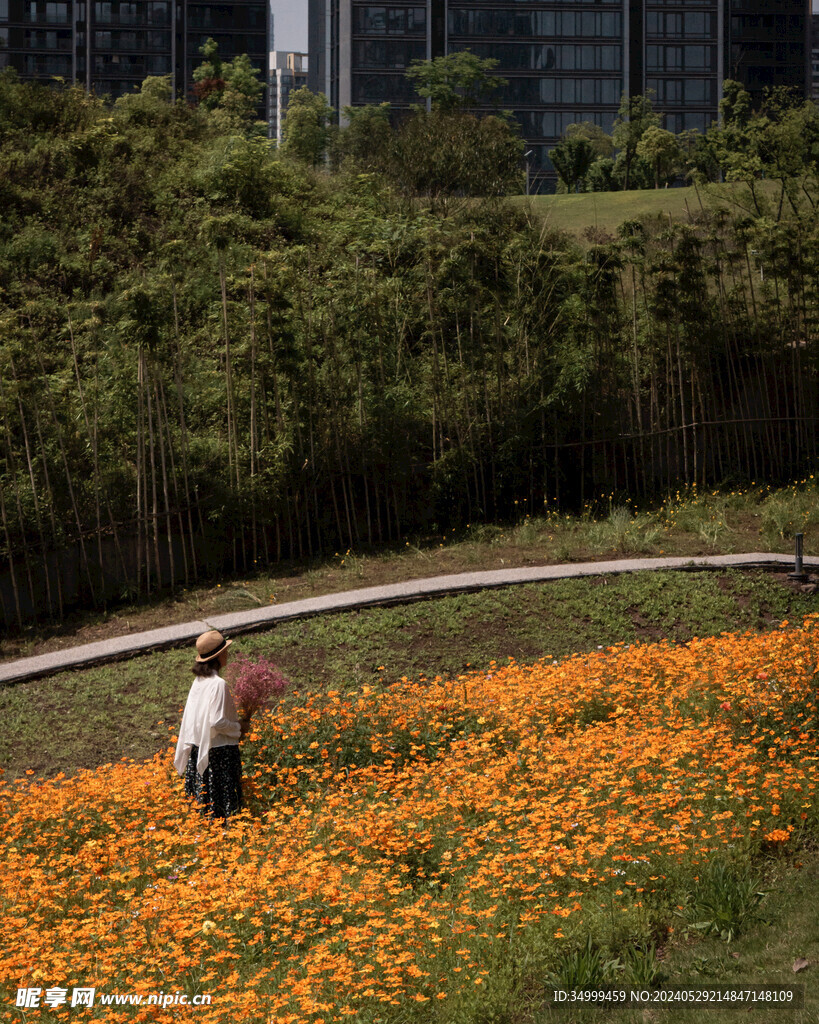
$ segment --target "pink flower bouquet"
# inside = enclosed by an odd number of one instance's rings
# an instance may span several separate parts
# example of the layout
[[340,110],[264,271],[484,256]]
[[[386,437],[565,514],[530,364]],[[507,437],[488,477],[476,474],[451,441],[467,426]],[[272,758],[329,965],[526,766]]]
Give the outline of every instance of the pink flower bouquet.
[[261,708],[272,698],[281,696],[290,683],[270,658],[263,657],[254,662],[241,654],[234,659],[235,664],[236,680],[233,687],[233,696],[241,715],[249,717]]

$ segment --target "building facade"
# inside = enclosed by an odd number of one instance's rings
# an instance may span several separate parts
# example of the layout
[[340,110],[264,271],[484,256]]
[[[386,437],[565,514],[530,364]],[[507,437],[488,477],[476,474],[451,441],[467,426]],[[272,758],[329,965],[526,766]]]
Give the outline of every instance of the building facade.
[[308,84],[308,54],[282,51],[272,51],[270,55],[270,66],[268,104],[269,137],[276,140],[279,145],[283,139],[283,124],[288,103],[291,92]]
[[811,59],[810,84],[810,94],[812,99],[815,103],[819,103],[819,15],[813,15],[812,20]]
[[310,0],[310,88],[324,92],[335,108],[388,101],[396,109],[419,101],[404,74],[412,59],[427,59],[464,49],[500,61],[497,70],[509,83],[495,94],[497,105],[514,113],[527,144],[534,189],[549,188],[555,179],[548,154],[572,122],[590,121],[610,132],[623,93],[635,95],[654,90],[656,108],[664,114],[664,126],[676,133],[688,129],[704,130],[717,118],[723,80],[732,76],[744,82],[757,103],[766,85],[788,85],[809,94],[810,8],[807,3],[784,0],[514,0],[390,0],[376,5],[369,0]]
[[191,3],[181,0],[0,0],[0,67],[13,66],[23,80],[51,80],[56,76],[112,98],[134,91],[147,76],[171,74],[174,98],[191,95],[193,70],[202,60],[198,49],[210,35],[219,43],[219,55],[225,60],[246,52],[266,83],[272,24],[269,3],[256,0],[233,0],[227,3]]

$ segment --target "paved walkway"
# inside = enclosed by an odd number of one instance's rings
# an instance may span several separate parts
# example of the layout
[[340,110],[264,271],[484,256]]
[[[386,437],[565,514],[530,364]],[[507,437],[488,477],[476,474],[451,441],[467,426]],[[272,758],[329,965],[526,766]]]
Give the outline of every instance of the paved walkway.
[[[281,622],[326,613],[369,607],[405,603],[410,601],[489,588],[562,579],[660,569],[698,569],[753,568],[784,571],[793,569],[793,558],[773,553],[750,553],[734,555],[703,556],[696,558],[672,557],[633,559],[505,569],[447,575],[349,591],[238,612],[218,615],[206,621],[195,621],[128,635],[0,664],[0,684],[18,682],[73,668],[82,668],[148,652],[191,644],[202,632],[214,628],[231,635],[268,629]],[[819,571],[819,559],[804,559],[804,571]]]

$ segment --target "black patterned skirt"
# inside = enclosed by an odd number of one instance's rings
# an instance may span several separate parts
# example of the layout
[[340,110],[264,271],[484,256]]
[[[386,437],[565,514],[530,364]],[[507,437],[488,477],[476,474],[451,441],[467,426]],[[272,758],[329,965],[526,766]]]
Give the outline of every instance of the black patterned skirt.
[[209,763],[203,774],[199,774],[196,767],[198,759],[198,746],[192,746],[185,776],[185,793],[196,801],[202,814],[215,818],[226,818],[242,808],[242,775],[241,758],[238,744],[230,744],[210,748]]

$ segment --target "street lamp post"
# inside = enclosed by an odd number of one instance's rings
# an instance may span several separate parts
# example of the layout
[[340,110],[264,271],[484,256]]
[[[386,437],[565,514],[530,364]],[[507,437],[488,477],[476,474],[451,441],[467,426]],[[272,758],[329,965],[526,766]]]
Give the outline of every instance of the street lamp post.
[[526,173],[526,196],[530,196],[530,166],[529,157],[533,155],[533,150],[527,150],[524,154]]

